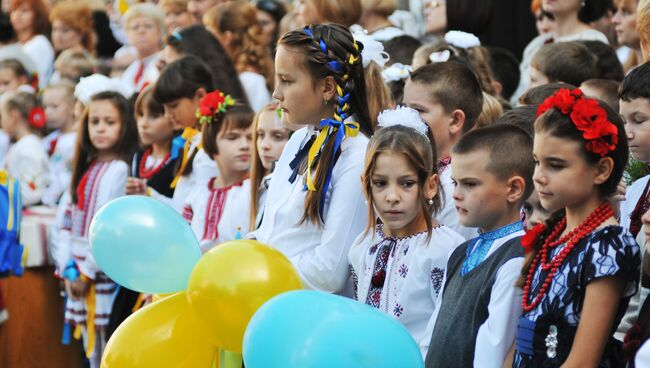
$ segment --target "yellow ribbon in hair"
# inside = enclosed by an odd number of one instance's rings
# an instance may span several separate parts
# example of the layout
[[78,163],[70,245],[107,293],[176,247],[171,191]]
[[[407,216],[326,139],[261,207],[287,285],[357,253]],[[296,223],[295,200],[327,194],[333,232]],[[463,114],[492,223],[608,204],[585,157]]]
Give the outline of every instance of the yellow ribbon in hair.
[[[321,121],[321,130],[311,147],[308,154],[307,179],[307,187],[309,191],[315,191],[316,189],[311,173],[311,168],[316,157],[321,150],[325,143],[327,138],[331,133],[338,134],[338,127],[332,123],[332,119],[325,119]],[[344,137],[356,137],[358,134],[360,125],[354,121],[343,125],[344,127]],[[341,117],[335,114],[334,119],[337,123],[343,124]]]
[[185,145],[184,145],[180,170],[178,171],[171,184],[169,188],[175,188],[183,173],[184,172],[189,160],[189,154],[190,156],[189,150],[191,146],[191,138],[198,134],[199,130],[192,128],[185,128],[181,136],[185,141]]

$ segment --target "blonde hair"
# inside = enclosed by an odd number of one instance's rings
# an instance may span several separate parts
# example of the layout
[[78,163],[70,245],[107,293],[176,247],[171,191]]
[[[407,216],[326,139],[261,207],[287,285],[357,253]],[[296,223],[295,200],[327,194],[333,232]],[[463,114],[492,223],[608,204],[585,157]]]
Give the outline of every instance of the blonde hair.
[[166,28],[164,22],[164,13],[161,8],[151,3],[139,3],[129,7],[123,17],[123,23],[124,27],[128,27],[129,24],[133,19],[142,17],[150,19],[154,21],[158,29],[163,37],[166,33]]
[[[169,9],[179,11],[188,12],[187,7],[188,1],[186,0],[160,0],[158,4],[159,7],[164,10]],[[170,30],[168,31],[172,31],[174,30]]]
[[262,40],[262,30],[257,21],[257,10],[251,3],[245,0],[238,0],[219,4],[209,10],[204,16],[204,22],[208,26],[213,28],[220,33],[231,32],[233,37],[229,45],[223,45],[226,49],[238,72],[243,72],[251,68],[265,77],[268,90],[273,90],[273,76],[274,72],[273,63],[269,50]]
[[64,67],[71,68],[77,72],[78,76],[73,82],[78,82],[80,78],[93,74],[97,65],[95,58],[86,50],[77,48],[72,48],[63,51],[56,59],[54,65],[55,69],[59,70]]
[[362,5],[362,9],[371,11],[373,13],[381,15],[387,17],[394,13],[397,8],[397,4],[396,0],[361,0]]
[[50,22],[52,23],[56,20],[60,20],[66,25],[74,30],[81,35],[81,40],[82,44],[86,50],[91,51],[93,50],[94,33],[93,24],[92,11],[90,7],[83,2],[72,0],[66,0],[56,4],[51,11],[49,17]]
[[323,23],[336,23],[348,28],[352,25],[358,22],[361,16],[362,10],[361,0],[305,0],[307,1],[311,1],[314,5]]
[[479,128],[491,125],[499,118],[503,115],[503,107],[500,101],[495,97],[483,91],[482,93],[483,97],[483,104],[481,113],[477,119],[475,124],[475,128]]
[[75,101],[74,95],[75,85],[72,81],[63,80],[52,84],[48,84],[47,86],[43,88],[42,93],[45,93],[46,91],[59,89],[64,91],[65,98],[72,107]]

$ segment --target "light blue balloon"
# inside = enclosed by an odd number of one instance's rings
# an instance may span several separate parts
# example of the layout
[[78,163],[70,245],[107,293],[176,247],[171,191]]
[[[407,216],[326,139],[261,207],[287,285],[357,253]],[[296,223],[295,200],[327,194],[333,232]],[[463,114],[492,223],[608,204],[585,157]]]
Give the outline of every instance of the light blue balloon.
[[124,196],[109,202],[98,211],[91,222],[89,233],[91,252],[100,269],[118,284],[136,291],[155,294],[169,293],[185,290],[192,270],[201,255],[199,244],[187,222],[172,208],[156,200],[143,196]]
[[250,321],[244,336],[243,349],[244,360],[246,368],[285,368],[290,367],[313,368],[393,368],[397,367],[412,368],[424,367],[420,350],[408,331],[396,320],[378,310],[356,301],[335,295],[314,291],[301,290],[284,293],[268,301],[258,310]]

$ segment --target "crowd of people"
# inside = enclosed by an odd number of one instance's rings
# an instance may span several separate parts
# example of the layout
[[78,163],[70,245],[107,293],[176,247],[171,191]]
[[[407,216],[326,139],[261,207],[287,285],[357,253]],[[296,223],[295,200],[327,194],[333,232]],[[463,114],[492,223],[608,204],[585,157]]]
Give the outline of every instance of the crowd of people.
[[[292,262],[306,288],[344,295],[376,308],[400,321],[419,345],[426,367],[641,367],[650,366],[650,257],[646,245],[650,235],[650,42],[650,2],[646,0],[534,0],[502,7],[498,1],[444,0],[296,0],[161,0],[157,1],[3,0],[0,28],[0,168],[0,187],[20,189],[1,191],[0,221],[7,236],[0,236],[0,266],[22,262],[22,252],[5,251],[23,245],[60,279],[67,327],[82,339],[90,367],[98,367],[107,341],[123,320],[152,298],[117,285],[95,264],[89,242],[90,221],[102,206],[124,195],[145,195],[171,206],[189,223],[204,253],[232,239],[254,239],[279,250]],[[0,290],[0,329],[9,316]],[[495,42],[495,35],[515,29],[511,42]],[[538,27],[522,43],[528,21]],[[29,225],[41,220],[49,231],[39,232]]]

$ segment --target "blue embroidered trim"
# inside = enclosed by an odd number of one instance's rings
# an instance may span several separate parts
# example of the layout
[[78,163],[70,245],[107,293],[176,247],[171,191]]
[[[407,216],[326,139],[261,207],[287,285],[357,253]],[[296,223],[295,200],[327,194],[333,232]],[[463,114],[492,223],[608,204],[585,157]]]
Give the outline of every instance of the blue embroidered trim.
[[478,237],[473,239],[466,252],[466,258],[461,269],[461,276],[464,276],[481,263],[485,258],[494,241],[522,230],[523,228],[523,222],[519,221],[480,235]]

